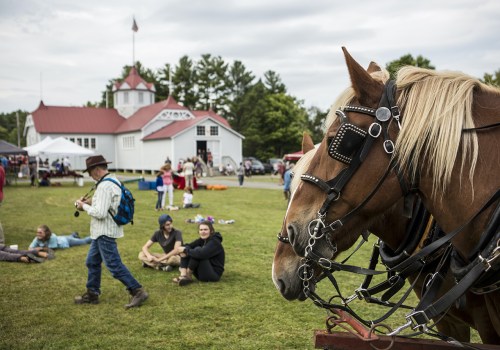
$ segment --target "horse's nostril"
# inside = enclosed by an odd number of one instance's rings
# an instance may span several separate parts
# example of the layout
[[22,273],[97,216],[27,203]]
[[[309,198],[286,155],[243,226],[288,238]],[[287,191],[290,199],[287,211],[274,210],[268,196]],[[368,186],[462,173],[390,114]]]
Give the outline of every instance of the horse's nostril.
[[283,280],[282,279],[278,279],[277,282],[277,286],[280,292],[281,293],[283,294],[285,290],[285,284]]

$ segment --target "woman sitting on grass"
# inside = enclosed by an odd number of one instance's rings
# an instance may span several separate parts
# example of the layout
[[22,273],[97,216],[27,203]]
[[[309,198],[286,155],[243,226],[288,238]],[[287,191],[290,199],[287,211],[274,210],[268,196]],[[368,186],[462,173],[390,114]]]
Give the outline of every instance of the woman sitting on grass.
[[80,238],[77,232],[73,232],[71,235],[59,236],[51,232],[51,231],[47,225],[40,225],[37,229],[36,236],[30,245],[29,248],[40,250],[47,248],[56,249],[62,249],[91,243],[91,237]]
[[45,259],[54,258],[53,251],[50,250],[47,252],[38,251],[33,249],[31,250],[22,250],[14,249],[4,245],[0,244],[0,261],[14,262],[33,263],[40,263],[45,261]]
[[185,191],[183,195],[183,208],[199,208],[201,204],[197,203],[193,203],[193,192],[191,187],[187,186],[186,188],[185,186]]
[[215,231],[211,222],[205,220],[198,225],[200,238],[175,250],[181,256],[180,267],[180,276],[173,279],[173,282],[178,283],[181,287],[193,282],[192,276],[194,275],[199,281],[206,282],[214,282],[219,281],[224,271],[225,255],[224,249],[222,245],[222,237],[220,233]]

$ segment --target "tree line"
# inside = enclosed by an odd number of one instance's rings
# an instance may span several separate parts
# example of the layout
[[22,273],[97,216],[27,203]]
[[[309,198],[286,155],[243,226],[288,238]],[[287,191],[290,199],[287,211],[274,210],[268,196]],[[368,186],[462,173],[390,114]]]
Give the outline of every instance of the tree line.
[[[265,72],[262,78],[258,78],[240,61],[227,62],[219,56],[204,53],[198,61],[185,56],[181,57],[176,65],[167,64],[156,70],[144,67],[140,62],[136,62],[136,69],[143,79],[155,85],[157,102],[164,100],[171,94],[180,104],[194,110],[212,110],[227,119],[233,129],[246,137],[243,143],[243,155],[248,156],[255,156],[264,160],[273,157],[281,157],[287,153],[296,151],[300,148],[303,131],[308,131],[312,136],[314,142],[319,142],[322,137],[323,122],[328,111],[315,106],[305,108],[303,100],[289,94],[286,87],[278,73],[271,70]],[[409,65],[432,69],[436,69],[429,60],[420,55],[415,57],[409,54],[385,64],[393,79],[399,67]],[[17,145],[16,112],[0,114],[0,138]],[[109,80],[100,102],[86,102],[87,107],[113,107],[112,88],[114,84],[128,76],[131,66],[123,66],[121,76]],[[481,81],[500,87],[500,69],[493,74],[485,73]],[[20,120],[21,131],[28,111],[18,111]],[[20,145],[25,145],[24,135]]]

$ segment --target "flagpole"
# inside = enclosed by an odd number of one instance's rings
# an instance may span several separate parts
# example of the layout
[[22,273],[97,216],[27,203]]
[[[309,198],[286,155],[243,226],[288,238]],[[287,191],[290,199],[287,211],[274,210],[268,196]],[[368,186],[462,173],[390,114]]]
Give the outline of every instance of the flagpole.
[[132,27],[133,35],[133,41],[132,54],[133,58],[132,67],[135,67],[135,34],[138,30],[138,27],[134,16],[133,18],[133,23]]

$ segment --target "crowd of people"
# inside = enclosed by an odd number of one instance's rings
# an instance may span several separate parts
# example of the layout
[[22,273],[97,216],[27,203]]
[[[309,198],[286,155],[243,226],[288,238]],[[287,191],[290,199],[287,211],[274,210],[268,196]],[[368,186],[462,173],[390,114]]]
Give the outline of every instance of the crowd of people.
[[[124,236],[123,227],[114,221],[112,213],[116,213],[122,195],[119,181],[114,174],[108,172],[108,163],[102,155],[87,157],[85,170],[95,182],[93,198],[79,198],[75,203],[77,210],[86,212],[90,217],[90,236],[81,238],[77,231],[62,236],[54,233],[45,223],[37,227],[34,239],[26,250],[18,249],[18,246],[5,246],[3,230],[0,222],[0,261],[31,263],[39,263],[55,258],[55,250],[84,245],[90,245],[85,263],[87,268],[86,292],[74,298],[75,304],[98,304],[101,293],[101,272],[103,264],[110,271],[111,275],[125,285],[131,300],[125,305],[126,309],[140,306],[150,297],[146,290],[123,263],[115,240]],[[181,286],[186,286],[196,279],[203,282],[218,282],[224,272],[225,252],[222,243],[222,235],[214,230],[213,221],[205,220],[198,223],[198,238],[188,243],[184,242],[182,232],[173,226],[174,221],[171,215],[161,214],[158,219],[158,228],[145,243],[139,253],[138,258],[143,267],[164,271],[178,271],[179,275],[171,280]],[[156,187],[158,194],[156,206],[157,211],[174,208],[174,171],[168,158],[156,175]],[[178,166],[177,171],[182,172],[185,180],[182,208],[195,208],[200,206],[193,202],[193,189],[197,158],[187,160]],[[281,177],[283,183],[285,199],[289,200],[291,176],[294,164],[289,164]],[[248,173],[245,163],[241,162],[236,172],[241,187],[245,178]],[[5,182],[5,170],[0,165],[0,206],[3,199],[3,186]],[[161,247],[162,253],[155,253],[150,249],[157,243]]]
[[[33,240],[28,249],[22,250],[17,247],[5,245],[3,231],[0,222],[0,261],[31,263],[41,263],[46,260],[55,258],[54,250],[83,245],[90,245],[85,263],[87,270],[87,279],[85,292],[73,298],[76,304],[98,304],[101,293],[101,273],[103,264],[110,272],[112,276],[124,284],[130,295],[130,301],[124,306],[127,309],[141,306],[149,297],[148,292],[123,263],[116,240],[124,236],[123,226],[116,223],[112,213],[116,213],[120,203],[122,192],[119,180],[108,171],[108,163],[102,155],[86,158],[86,171],[95,182],[93,189],[94,193],[91,198],[83,197],[76,200],[75,205],[78,211],[85,211],[90,217],[90,236],[81,238],[77,231],[66,235],[57,235],[45,224],[38,226]],[[193,282],[194,278],[204,282],[218,281],[223,274],[225,257],[221,234],[215,231],[211,222],[202,222],[198,224],[200,238],[190,243],[184,243],[182,236],[182,232],[174,228],[172,216],[162,213],[158,219],[159,228],[143,246],[138,257],[144,267],[165,271],[179,270],[179,276],[173,280],[181,287]],[[172,193],[173,175],[170,163],[166,163],[158,176],[157,188],[159,193],[164,191],[169,197],[169,204],[173,206],[173,197]],[[197,207],[192,201],[193,195],[190,181],[186,179],[185,192],[183,198],[183,207]],[[3,185],[5,181],[4,167],[0,165],[0,205],[3,199]],[[153,253],[150,249],[157,242],[160,246],[163,253]],[[158,196],[157,206],[162,206],[163,197]]]
[[56,159],[50,163],[48,157],[44,160],[39,157],[30,157],[26,155],[17,155],[5,156],[1,155],[0,160],[7,177],[6,182],[13,178],[25,178],[30,179],[30,184],[32,187],[43,186],[51,186],[51,177],[61,177],[68,176],[81,177],[81,175],[72,170],[70,160],[68,156]]

